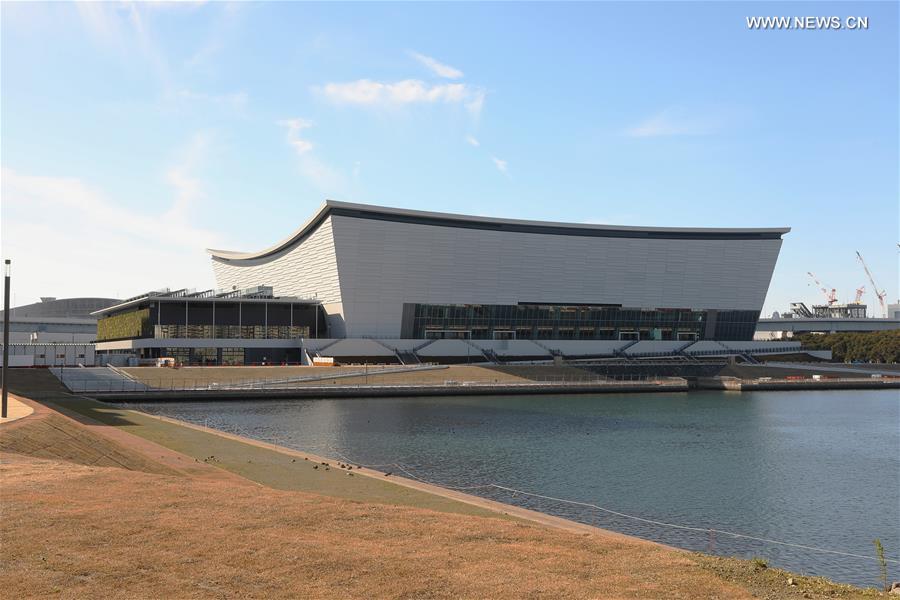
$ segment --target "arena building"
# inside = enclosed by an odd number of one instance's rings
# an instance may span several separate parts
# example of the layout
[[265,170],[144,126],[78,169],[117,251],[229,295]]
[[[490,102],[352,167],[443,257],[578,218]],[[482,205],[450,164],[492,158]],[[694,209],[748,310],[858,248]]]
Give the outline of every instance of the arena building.
[[[97,317],[91,313],[119,302],[115,299],[90,297],[58,299],[54,297],[43,297],[40,302],[11,308],[10,312],[9,355],[9,365],[16,367],[28,367],[93,365],[95,358],[95,341],[97,330]],[[0,333],[3,326],[4,311],[0,310]]]
[[456,215],[328,201],[303,225],[284,240],[258,252],[209,250],[218,287],[229,291],[271,285],[274,297],[314,298],[325,309],[328,338],[512,340],[651,340],[681,342],[705,340],[751,340],[764,302],[786,228],[663,228],[544,222]]

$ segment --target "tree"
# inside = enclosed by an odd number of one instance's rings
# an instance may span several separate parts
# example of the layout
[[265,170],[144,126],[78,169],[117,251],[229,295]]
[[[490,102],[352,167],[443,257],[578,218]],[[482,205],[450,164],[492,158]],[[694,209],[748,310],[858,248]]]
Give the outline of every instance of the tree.
[[804,334],[794,336],[794,341],[801,341],[803,349],[812,350],[831,350],[833,360],[841,362],[861,362],[896,363],[900,362],[900,330],[887,331],[858,333]]

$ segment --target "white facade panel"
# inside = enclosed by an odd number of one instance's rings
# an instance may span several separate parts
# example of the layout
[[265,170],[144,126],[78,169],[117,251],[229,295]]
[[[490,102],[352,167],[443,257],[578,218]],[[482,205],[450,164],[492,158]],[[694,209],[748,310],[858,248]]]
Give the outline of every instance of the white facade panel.
[[327,347],[323,352],[326,356],[335,357],[395,357],[395,352],[374,340],[365,338],[363,339],[343,339]]
[[500,356],[510,356],[544,358],[550,358],[550,354],[548,350],[529,340],[472,340],[471,344],[481,350],[494,352]]
[[290,239],[262,252],[247,254],[211,250],[218,287],[241,289],[263,284],[273,286],[275,294],[319,298],[328,307],[332,337],[400,337],[403,303],[448,304],[506,304],[529,303],[606,304],[635,308],[675,308],[699,310],[761,310],[781,245],[780,234],[789,230],[692,230],[610,227],[595,233],[599,226],[538,223],[442,215],[329,202]]
[[587,356],[613,356],[615,352],[627,346],[630,342],[624,341],[582,340],[540,340],[541,345],[561,354],[568,357]]
[[620,304],[626,307],[738,310],[761,310],[781,244],[781,239],[654,239],[576,236],[479,230],[339,216],[331,216],[347,336],[399,336],[403,303],[464,304],[516,304],[520,302]]
[[295,296],[303,298],[317,298],[324,303],[340,303],[341,299],[330,218],[327,219],[305,239],[296,245],[290,246],[276,254],[263,258],[231,262],[213,258],[213,269],[218,287],[225,289],[244,289],[259,285],[273,286],[273,293],[277,296]]

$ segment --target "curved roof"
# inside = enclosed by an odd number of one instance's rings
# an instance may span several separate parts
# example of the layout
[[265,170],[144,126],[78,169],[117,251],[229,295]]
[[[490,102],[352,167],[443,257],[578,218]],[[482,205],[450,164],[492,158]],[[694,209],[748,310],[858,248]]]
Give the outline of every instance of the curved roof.
[[206,250],[215,259],[226,262],[258,259],[267,257],[294,245],[313,232],[328,215],[426,225],[500,231],[560,235],[657,239],[777,239],[790,231],[790,227],[774,228],[698,228],[625,226],[538,221],[474,216],[394,208],[327,200],[314,215],[288,237],[268,248],[257,252],[241,252],[211,249]]
[[[94,311],[108,307],[121,301],[117,299],[94,297],[78,297],[61,299],[46,298],[39,302],[11,308],[10,313],[11,318],[69,318],[96,319],[90,315]],[[4,312],[0,310],[0,317]]]

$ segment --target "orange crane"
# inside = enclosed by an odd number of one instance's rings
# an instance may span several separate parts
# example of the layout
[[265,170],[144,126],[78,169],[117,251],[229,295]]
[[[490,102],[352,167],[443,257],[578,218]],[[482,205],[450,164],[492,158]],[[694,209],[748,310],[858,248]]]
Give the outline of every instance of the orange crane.
[[856,294],[854,302],[856,304],[860,304],[861,299],[865,292],[865,286],[861,286],[861,287],[856,289]]
[[837,302],[836,293],[836,289],[832,288],[830,293],[826,288],[818,279],[812,272],[806,273],[811,277],[820,290],[824,295],[829,306]]
[[872,275],[859,251],[857,251],[856,256],[862,265],[867,276],[873,288],[873,291],[877,298],[882,309],[883,318],[888,318],[887,309],[884,300],[887,294],[885,290],[880,291],[879,293],[877,284],[876,284]]

